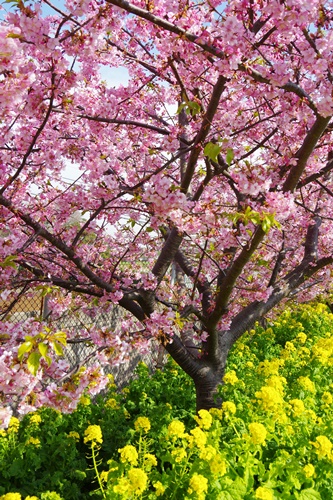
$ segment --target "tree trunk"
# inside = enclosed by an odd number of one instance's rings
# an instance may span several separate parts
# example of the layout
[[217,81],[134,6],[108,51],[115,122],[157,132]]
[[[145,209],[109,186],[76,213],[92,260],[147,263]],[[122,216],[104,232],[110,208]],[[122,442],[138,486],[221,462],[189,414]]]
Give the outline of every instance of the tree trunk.
[[217,367],[211,367],[207,366],[201,369],[200,368],[198,375],[193,378],[196,390],[196,411],[203,409],[209,410],[211,408],[220,408],[222,401],[217,395],[217,390],[219,385],[222,384],[222,380],[224,372],[224,367],[221,366]]

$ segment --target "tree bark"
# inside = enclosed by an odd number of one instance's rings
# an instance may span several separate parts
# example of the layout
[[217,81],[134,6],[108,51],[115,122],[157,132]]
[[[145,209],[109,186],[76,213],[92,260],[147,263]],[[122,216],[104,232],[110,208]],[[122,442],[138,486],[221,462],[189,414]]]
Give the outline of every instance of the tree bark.
[[196,410],[197,412],[202,409],[208,410],[212,408],[220,408],[222,401],[217,395],[218,386],[222,384],[222,379],[226,368],[222,364],[218,367],[214,367],[204,366],[200,369],[198,375],[194,378],[194,382],[196,391]]

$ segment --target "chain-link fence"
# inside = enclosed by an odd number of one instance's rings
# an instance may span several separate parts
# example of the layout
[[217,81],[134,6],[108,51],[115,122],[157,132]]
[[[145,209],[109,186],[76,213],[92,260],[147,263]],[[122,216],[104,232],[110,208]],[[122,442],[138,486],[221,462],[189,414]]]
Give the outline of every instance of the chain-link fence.
[[[2,314],[2,320],[14,322],[20,322],[32,317],[43,318],[49,325],[52,330],[70,333],[68,343],[63,353],[70,365],[70,370],[93,363],[97,349],[90,339],[90,332],[107,328],[115,330],[122,317],[122,309],[118,306],[114,306],[111,311],[98,313],[87,311],[83,312],[81,308],[72,308],[57,317],[49,306],[48,296],[44,297],[38,291],[20,295],[15,301],[0,303],[0,310]],[[127,360],[115,366],[111,364],[103,369],[113,375],[117,385],[120,389],[133,378],[136,366],[141,361],[145,362],[152,372],[157,368],[162,368],[166,358],[166,350],[156,342],[152,344],[152,349],[150,353],[145,355],[132,351]]]

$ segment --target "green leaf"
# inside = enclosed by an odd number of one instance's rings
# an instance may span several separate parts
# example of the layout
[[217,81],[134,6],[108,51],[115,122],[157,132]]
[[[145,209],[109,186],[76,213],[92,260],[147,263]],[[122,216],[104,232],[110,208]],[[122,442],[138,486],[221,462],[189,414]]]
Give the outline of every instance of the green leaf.
[[235,481],[229,486],[228,485],[227,491],[223,492],[224,496],[219,497],[224,500],[224,498],[229,500],[229,498],[233,500],[244,500],[246,493],[247,488],[245,483],[243,479],[239,477],[237,477]]
[[52,358],[50,356],[46,355],[44,357],[45,360],[48,365],[49,366],[50,366],[52,362]]
[[21,39],[23,38],[22,35],[15,33],[10,33],[6,35],[6,38],[17,38]]
[[63,350],[61,345],[57,342],[52,342],[53,347],[55,352],[56,352],[57,355],[62,356],[63,354]]
[[229,148],[227,149],[226,158],[226,164],[227,162],[228,166],[230,166],[232,161],[234,158],[234,153],[233,149]]
[[182,103],[181,103],[177,110],[177,114],[178,114],[184,109],[186,114],[189,115],[194,116],[199,113],[200,113],[201,109],[201,107],[199,103],[195,101],[186,101]]
[[297,493],[297,499],[300,500],[321,500],[322,498],[319,492],[313,489],[313,488],[309,488]]
[[25,353],[29,352],[32,348],[33,347],[33,343],[31,341],[27,341],[20,345],[20,346],[18,349],[18,357],[19,361],[22,361],[23,358]]
[[48,349],[48,345],[42,342],[38,344],[38,349],[41,355],[45,358],[47,355]]
[[222,148],[217,144],[210,142],[206,144],[204,148],[204,155],[208,157],[211,160],[217,163],[218,161],[218,156],[221,151]]
[[65,332],[59,331],[53,335],[52,340],[56,341],[60,343],[64,346],[68,345],[67,344],[67,336]]
[[7,267],[11,267],[14,269],[18,268],[17,267],[17,263],[16,265],[15,261],[17,257],[16,255],[8,255],[5,259],[5,260],[0,263],[0,267],[4,268]]
[[41,354],[35,351],[30,354],[27,360],[27,367],[30,372],[31,373],[35,376],[37,373],[38,369],[40,365]]

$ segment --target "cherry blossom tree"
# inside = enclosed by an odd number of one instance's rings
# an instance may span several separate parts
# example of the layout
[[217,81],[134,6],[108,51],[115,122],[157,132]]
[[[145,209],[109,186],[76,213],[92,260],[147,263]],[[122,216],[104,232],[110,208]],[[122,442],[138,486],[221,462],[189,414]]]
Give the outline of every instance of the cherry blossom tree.
[[[71,409],[85,389],[94,393],[106,384],[96,364],[72,373],[59,354],[72,337],[54,331],[35,319],[19,323],[9,322],[10,305],[21,295],[39,287],[49,291],[54,311],[72,306],[107,310],[117,304],[124,311],[116,329],[91,331],[91,341],[96,347],[96,361],[102,365],[125,359],[132,349],[146,352],[155,348],[158,340],[195,383],[198,409],[215,406],[214,393],[223,376],[230,347],[246,332],[284,300],[295,296],[301,300],[329,291],[333,258],[333,167],[332,142],[333,2],[329,0],[153,0],[67,0],[63,2],[14,0],[2,10],[0,45],[1,156],[0,167],[1,297],[4,305],[1,327],[0,392],[3,401],[2,418],[5,424],[13,402],[21,413],[45,403]],[[118,67],[129,75],[118,87],[101,77],[107,68],[110,75]],[[65,177],[71,164],[76,177],[69,182]]]

